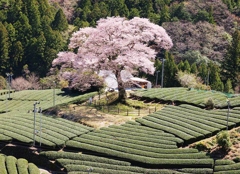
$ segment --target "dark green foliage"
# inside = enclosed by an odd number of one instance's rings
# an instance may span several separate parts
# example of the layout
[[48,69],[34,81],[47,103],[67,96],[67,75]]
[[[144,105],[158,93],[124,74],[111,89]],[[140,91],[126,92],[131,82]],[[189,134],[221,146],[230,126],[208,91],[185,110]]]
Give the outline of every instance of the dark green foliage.
[[198,76],[202,78],[201,79],[206,83],[204,84],[209,84],[208,77],[209,70],[207,68],[207,64],[205,63],[201,63],[198,68],[198,72],[199,72]]
[[184,3],[174,3],[170,8],[171,13],[171,17],[174,18],[176,18],[180,20],[185,20],[189,21],[193,20],[190,18],[192,18],[191,14],[187,11],[185,5],[184,7]]
[[224,88],[224,92],[229,93],[234,93],[232,86],[231,80],[229,78],[225,84]]
[[184,71],[184,62],[182,61],[180,61],[177,66],[178,66],[178,70],[185,72]]
[[213,13],[213,7],[211,5],[209,12],[209,18],[208,19],[209,23],[214,24],[215,24]]
[[205,10],[199,10],[196,15],[195,18],[195,22],[202,21],[209,21],[209,13]]
[[9,57],[9,47],[10,47],[8,34],[7,30],[3,24],[4,23],[0,22],[0,63],[1,61],[0,68],[0,74],[4,75],[2,74],[5,72],[7,72],[5,71],[10,69],[8,69],[9,67],[9,63],[8,65]]
[[213,109],[215,104],[214,103],[213,99],[212,98],[208,98],[206,104],[206,108],[209,109]]
[[62,10],[63,9],[59,9],[56,14],[53,22],[52,23],[52,27],[54,30],[65,31],[68,27],[68,22]]
[[197,74],[198,71],[196,63],[194,63],[191,65],[191,69],[190,73],[195,74]]
[[191,68],[189,63],[186,59],[184,62],[184,66],[183,71],[186,71],[188,74],[191,70]]
[[224,86],[223,83],[220,78],[220,69],[218,65],[214,64],[211,62],[210,62],[208,70],[209,72],[208,71],[209,75],[209,81],[208,83],[211,87],[211,89],[219,91],[223,91],[224,90]]
[[229,133],[226,131],[222,131],[218,133],[216,137],[217,142],[220,147],[225,150],[229,150],[229,149],[231,146],[232,145],[231,142]]
[[168,52],[165,53],[165,58],[166,60],[164,66],[165,64],[164,68],[165,72],[164,73],[164,86],[168,87],[177,86],[178,86],[178,83],[175,77],[177,73],[178,69],[177,65],[175,63],[174,58],[172,54]]
[[21,67],[26,64],[30,65],[29,66],[29,70],[41,76],[45,76],[47,72],[48,72],[52,62],[59,50],[63,49],[65,43],[63,40],[61,32],[68,28],[68,24],[62,10],[57,11],[57,10],[50,6],[46,0],[24,0],[26,1],[19,0],[11,0],[11,6],[7,6],[7,8],[3,9],[0,8],[0,17],[1,21],[0,28],[0,59],[1,63],[0,74],[3,75],[8,72],[12,69],[13,73],[16,77],[21,75]]
[[222,64],[222,69],[223,73],[222,73],[226,79],[230,79],[232,83],[233,88],[234,88],[238,85],[239,81],[240,69],[240,31],[238,30],[237,30],[233,33],[232,37],[233,39],[231,45],[228,49],[228,53],[224,60]]

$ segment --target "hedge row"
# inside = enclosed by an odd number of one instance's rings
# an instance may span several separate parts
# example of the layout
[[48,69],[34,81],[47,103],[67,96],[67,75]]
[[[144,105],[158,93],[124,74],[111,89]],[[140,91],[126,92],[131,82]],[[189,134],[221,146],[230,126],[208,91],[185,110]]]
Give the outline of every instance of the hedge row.
[[112,126],[107,127],[109,128],[113,128],[117,130],[125,131],[127,133],[132,132],[137,133],[146,134],[146,136],[150,136],[148,135],[154,136],[158,136],[156,137],[160,136],[169,137],[169,136],[171,137],[175,136],[174,135],[162,132],[156,131],[151,131],[142,129],[142,127],[145,127],[143,126],[139,126],[136,128],[132,126],[129,126],[129,127],[121,125],[121,126],[116,125],[112,125]]
[[176,131],[176,129],[166,126],[162,125],[158,123],[155,123],[151,121],[144,119],[143,120],[144,116],[141,120],[141,118],[136,119],[136,121],[144,125],[154,128],[162,130],[173,134],[177,136],[186,141],[191,141],[195,139],[195,137],[180,130]]
[[[166,154],[164,158],[164,159],[157,158],[149,157],[133,154],[128,153],[124,152],[120,152],[115,150],[110,149],[107,147],[102,147],[74,141],[71,140],[67,142],[67,146],[75,147],[92,151],[105,154],[111,156],[127,159],[140,162],[143,163],[150,164],[167,165],[184,166],[188,165],[193,167],[197,166],[206,167],[212,167],[213,163],[213,160],[211,159],[205,158],[207,157],[203,154],[201,154],[201,153],[194,157],[201,157],[199,158],[205,157],[202,159],[165,159],[167,156]],[[181,154],[178,156],[179,157]]]
[[[8,124],[6,125],[0,125],[0,129],[2,129],[4,134],[8,136],[12,137],[12,138],[22,142],[28,143],[32,143],[33,141],[33,129],[27,131],[27,128],[24,127],[16,124]],[[36,142],[37,140],[39,143],[41,138],[41,142],[45,144],[46,145],[50,146],[61,145],[65,144],[65,141],[60,140],[43,132],[42,132],[40,137],[40,134],[36,134],[35,138]],[[21,127],[23,128],[20,128]]]
[[[139,130],[139,129],[143,131],[146,131],[144,130],[157,133],[164,133],[164,131],[159,130],[144,126],[137,122],[136,123],[140,124],[139,125],[135,125],[127,123],[120,125],[123,127],[133,128],[137,130]],[[172,136],[174,136],[173,134]]]
[[17,159],[15,157],[11,156],[7,156],[6,159],[6,164],[7,170],[9,174],[18,174],[16,164],[17,163]]
[[102,130],[106,132],[107,131],[114,133],[118,133],[126,136],[131,136],[142,137],[146,137],[151,138],[158,139],[162,140],[162,144],[176,144],[176,142],[181,143],[182,141],[182,140],[173,136],[166,136],[168,135],[167,133],[165,137],[164,134],[166,133],[162,134],[161,134],[157,136],[158,135],[153,135],[142,133],[135,132],[131,132],[124,130],[113,128],[109,128],[110,127],[106,128],[101,128],[100,131],[93,131],[98,133],[102,131]]
[[140,168],[132,167],[127,167],[123,168],[126,170],[121,170],[122,168],[117,167],[114,169],[105,168],[93,166],[79,165],[66,165],[65,168],[67,169],[68,173],[73,174],[77,171],[87,172],[91,167],[91,173],[93,172],[105,174],[140,174],[160,174],[158,173],[165,174],[179,174],[182,172],[179,172],[171,170],[166,170],[168,169],[162,170],[149,170]]
[[206,136],[209,136],[213,133],[212,132],[219,130],[215,128],[213,128],[200,122],[195,121],[185,117],[187,117],[187,115],[184,117],[181,116],[183,115],[176,112],[163,110],[163,112],[158,112],[154,114],[151,114],[150,116],[167,121],[168,120],[174,123],[175,124],[184,125],[186,128],[186,125],[189,129],[194,130]]
[[207,158],[206,154],[204,153],[193,153],[175,154],[162,154],[161,151],[159,152],[144,151],[145,149],[140,150],[136,148],[133,147],[135,146],[127,147],[125,145],[125,147],[120,144],[110,144],[110,142],[106,142],[106,143],[101,141],[97,141],[89,139],[82,138],[78,138],[76,141],[74,138],[74,141],[86,144],[92,145],[96,147],[102,147],[107,148],[118,151],[119,153],[123,152],[124,153],[132,154],[149,157],[155,158],[172,159],[192,159]]
[[[7,109],[12,111],[16,111],[23,110],[26,112],[33,109],[32,105],[34,101],[41,101],[40,107],[41,105],[42,109],[47,109],[53,106],[53,91],[52,89],[50,90],[28,90],[16,92],[15,93],[11,95],[12,99],[7,101],[5,96],[0,96],[0,110],[6,111],[5,110]],[[74,95],[76,96],[70,95],[66,95],[63,91],[56,89],[55,90],[55,97],[56,105],[57,105],[65,103],[81,103],[87,100],[91,96],[93,96],[97,94],[97,92],[94,92],[81,95]]]
[[204,138],[204,135],[202,134],[191,130],[186,127],[184,127],[181,125],[175,123],[174,125],[172,122],[170,122],[158,119],[155,118],[150,116],[147,116],[142,118],[145,119],[149,121],[151,121],[158,124],[165,126],[169,128],[175,129],[175,131],[181,131],[186,133],[187,134],[191,135],[196,138],[198,137],[203,138]]
[[[64,136],[65,141],[69,139],[70,138],[77,136],[78,135],[67,131],[63,131],[63,129],[57,127],[56,123],[54,123],[52,119],[45,119],[48,117],[42,116],[42,118],[40,122],[39,116],[36,120],[36,127],[40,129],[40,123],[41,121],[42,123],[42,129],[48,128],[46,129],[57,133]],[[33,129],[33,120],[30,120],[29,117],[10,117],[12,118],[4,119],[0,119],[1,120],[4,122],[10,123],[9,122],[24,126],[25,127],[29,127],[27,128]]]
[[[42,115],[42,125],[48,127],[54,127],[58,129],[58,131],[59,133],[59,130],[63,130],[66,132],[68,132],[77,135],[81,135],[82,133],[86,133],[94,129],[78,123],[72,122],[74,121],[69,121],[65,119],[59,118],[54,118],[50,116],[48,116]],[[33,124],[33,117],[31,113],[31,116],[21,114],[21,117],[17,116],[14,116],[10,118],[3,117],[5,118],[0,118],[0,120],[10,119],[11,121],[15,121],[13,120],[29,123],[30,128]],[[40,128],[40,117],[37,113],[36,118],[36,126],[37,124]]]
[[40,171],[36,165],[32,163],[30,163],[29,162],[28,167],[29,174],[40,174]]
[[[42,116],[42,130],[40,133],[40,120],[38,117],[36,120],[36,130],[37,130],[35,138],[36,141],[43,144],[47,146],[55,147],[56,145],[61,146],[65,144],[65,142],[69,140],[69,139],[86,133],[93,129],[94,128],[89,128],[80,124],[69,121],[70,122],[63,120],[65,119],[55,119],[51,117]],[[20,117],[14,116],[12,117],[2,117],[1,116],[0,121],[2,124],[0,126],[0,132],[2,132],[0,135],[0,140],[4,141],[8,141],[12,140],[12,138],[22,142],[29,143],[33,142],[33,117],[25,116]],[[61,126],[62,123],[66,123],[62,125]],[[67,127],[64,126],[69,126]]]
[[6,169],[5,160],[5,156],[1,154],[0,155],[0,173],[3,174],[8,174]]
[[[212,122],[217,124],[224,125],[226,121],[226,112],[225,115],[223,115],[219,114],[219,112],[206,110],[202,109],[188,105],[184,105],[186,104],[175,107],[175,110],[177,110],[177,112],[189,113],[189,115],[194,115],[198,117],[198,118],[205,119],[208,121]],[[229,120],[232,124],[235,124],[234,120],[232,123],[230,120]],[[185,108],[188,107],[190,106],[190,108]],[[168,108],[172,108],[174,107],[170,107]],[[212,115],[211,116],[211,117],[208,116]],[[235,121],[237,121],[236,118]]]
[[11,137],[1,134],[0,135],[0,141],[11,141],[13,139]]
[[21,174],[28,174],[28,161],[25,159],[18,159],[16,164],[17,164],[18,173]]
[[154,142],[150,141],[155,139],[152,139],[151,139],[143,137],[139,137],[129,136],[121,135],[121,136],[117,134],[113,135],[109,135],[102,133],[91,132],[87,134],[90,135],[92,135],[104,138],[107,138],[114,141],[114,140],[118,140],[124,142],[136,144],[140,144],[141,145],[155,148],[166,149],[177,149],[177,145],[175,144],[170,145],[168,144],[161,144],[162,140],[156,139],[155,138],[156,141]]
[[129,131],[124,129],[124,127],[122,130],[120,126],[112,126],[110,127],[104,127],[99,129],[101,130],[108,131],[124,134],[137,136],[141,136],[156,137],[154,138],[160,137],[158,138],[166,137],[175,138],[172,134],[166,133],[152,134],[145,132],[138,132],[137,130],[133,131]]
[[1,129],[0,127],[0,134],[3,134],[7,136],[12,137],[12,138],[25,143],[29,144],[33,142],[33,140],[25,136],[18,133],[12,132],[13,130],[14,132],[14,128],[11,132],[10,130],[6,131],[5,129]]
[[[210,118],[216,119],[214,121],[218,120],[223,121],[225,121],[226,120],[227,110],[204,110],[194,106],[183,104],[179,106],[181,111],[182,109],[183,111],[195,114],[199,114],[201,116],[205,117],[209,117],[210,114],[211,116]],[[237,123],[239,118],[240,118],[239,114],[235,114],[230,112],[230,114],[233,114],[229,117],[229,121],[235,123],[236,121]],[[220,121],[219,123],[221,123]]]
[[[209,113],[205,116],[200,112],[196,112],[189,110],[190,111],[184,109],[180,107],[176,107],[175,110],[179,115],[180,113],[182,117],[187,118],[191,120],[194,120],[212,127],[218,129],[218,130],[225,129],[226,127],[226,121],[214,118],[211,118],[210,115],[212,116],[211,113]],[[229,125],[233,126],[237,123],[229,122]],[[173,112],[172,108],[169,107],[165,108],[168,109]]]
[[213,174],[213,169],[211,168],[181,168],[183,169],[179,169],[178,171],[186,173],[202,174]]
[[[132,96],[143,97],[152,99],[156,99],[168,101],[175,101],[191,103],[201,106],[205,106],[207,100],[210,96],[216,102],[218,107],[223,107],[227,105],[226,101],[225,103],[226,96],[224,93],[211,91],[194,90],[189,90],[186,88],[159,88],[157,89],[151,89],[142,91],[138,91],[131,95],[134,95]],[[240,104],[238,100],[237,100],[233,98],[229,100],[231,100],[233,104]]]
[[[174,118],[179,120],[201,128],[206,130],[207,131],[212,132],[219,131],[219,129],[217,128],[212,127],[211,123],[206,121],[207,120],[197,118],[196,115],[191,114],[184,112],[180,111],[177,107],[176,109],[172,107],[167,107],[163,109],[162,112],[158,112],[157,114],[162,114],[160,115],[166,114],[171,115],[171,118]],[[208,124],[205,123],[207,122]]]
[[103,172],[98,169],[101,168],[101,170],[110,169],[112,170],[112,173],[116,172],[135,172],[143,174],[144,173],[148,174],[171,173],[171,174],[176,173],[182,173],[182,172],[186,173],[205,174],[211,174],[213,173],[213,169],[209,168],[187,168],[179,169],[178,171],[162,169],[148,169],[139,167],[129,166],[122,166],[118,165],[106,164],[95,162],[91,162],[78,160],[64,159],[57,159],[56,161],[61,165],[64,167],[66,167],[68,172],[75,171],[86,171],[84,167],[85,166],[89,168],[87,169],[91,168],[88,166],[91,166],[92,170],[92,172],[101,172],[99,173]]
[[214,170],[215,172],[222,171],[237,170],[240,172],[240,163],[234,163],[236,164],[223,165],[219,165],[215,166]]
[[176,118],[179,118],[177,117],[173,117],[176,116],[165,112],[164,113],[164,109],[162,112],[159,112],[151,114],[148,116],[163,120],[169,122],[176,124],[180,126],[182,126],[191,130],[199,133],[204,135],[212,133],[209,131],[204,130],[206,129],[199,128],[199,125],[197,124],[192,125],[191,122],[192,124],[191,120],[189,123],[187,119],[183,120],[181,120],[181,118],[176,120]]
[[76,167],[79,166],[91,166],[93,170],[93,171],[98,172],[100,171],[95,171],[96,168],[109,169],[119,172],[127,172],[127,171],[131,173],[131,172],[144,173],[157,173],[161,172],[161,170],[153,169],[149,170],[151,169],[140,168],[142,167],[126,166],[116,165],[100,163],[96,162],[92,162],[76,160],[62,159],[57,159],[56,161],[64,167],[68,168],[67,172],[74,171],[79,171],[77,170],[83,171],[82,168],[83,167]]
[[240,173],[238,169],[238,171],[234,170],[228,170],[230,171],[226,171],[214,172],[214,174],[239,174]]
[[[94,141],[109,144],[109,148],[114,147],[114,145],[115,145],[128,148],[132,148],[138,150],[146,151],[147,152],[151,152],[167,154],[175,154],[190,153],[194,153],[198,152],[197,149],[165,149],[157,148],[149,146],[142,146],[144,145],[128,142],[123,142],[116,139],[110,139],[96,136],[92,136],[92,135],[87,134],[80,137],[75,138],[72,140],[81,142],[82,140],[86,139],[94,143]],[[117,149],[119,148],[117,147],[116,147]]]
[[107,130],[102,130],[102,129],[100,130],[96,130],[93,132],[87,133],[90,134],[94,134],[96,133],[100,134],[104,134],[113,136],[126,138],[130,138],[134,140],[141,140],[151,142],[160,143],[162,144],[164,140],[172,141],[172,145],[175,145],[176,143],[176,141],[180,143],[184,141],[180,140],[178,139],[180,138],[172,137],[162,137],[159,139],[155,138],[157,137],[151,136],[138,136],[129,134],[125,134],[116,132],[112,132]]
[[215,166],[222,165],[226,165],[235,164],[235,162],[231,160],[216,160],[215,162]]
[[15,157],[11,156],[6,156],[2,154],[0,154],[0,174],[40,174],[40,171],[36,165],[32,163],[27,163],[29,162],[25,159],[19,158],[21,159],[16,159]]
[[40,155],[45,156],[50,159],[53,160],[62,158],[65,159],[77,160],[88,161],[92,162],[108,164],[117,165],[125,166],[129,166],[132,165],[128,162],[117,160],[107,158],[103,157],[101,157],[90,155],[76,153],[70,152],[63,152],[49,151],[47,152],[41,152]]

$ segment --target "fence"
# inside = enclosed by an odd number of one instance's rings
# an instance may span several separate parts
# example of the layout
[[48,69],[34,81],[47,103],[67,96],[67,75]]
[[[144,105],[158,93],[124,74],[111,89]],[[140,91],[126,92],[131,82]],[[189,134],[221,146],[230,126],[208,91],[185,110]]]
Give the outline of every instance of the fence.
[[102,112],[111,114],[116,115],[133,116],[144,116],[154,112],[156,112],[156,107],[149,108],[135,109],[122,109],[118,107],[114,106],[113,106],[109,105],[111,106],[102,106],[97,110],[101,110]]
[[119,108],[118,106],[114,105],[108,105],[108,103],[103,101],[102,102],[98,100],[89,100],[88,102],[81,104],[87,106],[92,106],[98,110],[96,111],[101,111],[101,112],[110,114],[115,115],[132,116],[144,116],[154,112],[156,112],[157,108],[156,107],[140,108],[133,108],[123,107]]

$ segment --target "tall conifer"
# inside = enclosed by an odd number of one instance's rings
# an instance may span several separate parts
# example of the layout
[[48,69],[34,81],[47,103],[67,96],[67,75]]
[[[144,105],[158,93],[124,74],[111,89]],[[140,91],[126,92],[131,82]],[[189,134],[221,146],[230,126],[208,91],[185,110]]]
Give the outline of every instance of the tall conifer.
[[225,78],[226,79],[230,79],[234,88],[238,85],[239,80],[240,66],[240,31],[238,30],[237,30],[233,33],[232,37],[233,39],[231,45],[229,46],[227,55],[224,60],[222,64],[223,74],[223,75]]

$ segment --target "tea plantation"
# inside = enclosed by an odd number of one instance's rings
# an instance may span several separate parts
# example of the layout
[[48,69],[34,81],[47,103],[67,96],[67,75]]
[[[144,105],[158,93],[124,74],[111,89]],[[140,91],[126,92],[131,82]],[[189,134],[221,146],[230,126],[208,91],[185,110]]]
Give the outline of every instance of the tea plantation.
[[[87,101],[90,96],[98,95],[95,93],[91,93],[80,95],[68,95],[59,90],[54,91],[54,96],[52,90],[32,90],[16,92],[11,92],[11,100],[7,100],[9,95],[5,92],[0,93],[0,144],[15,144],[29,148],[35,145],[36,151],[40,152],[39,157],[44,158],[54,163],[58,168],[58,172],[74,174],[80,173],[125,174],[137,173],[160,174],[197,173],[201,174],[240,173],[240,163],[229,160],[224,160],[213,157],[208,153],[199,151],[193,148],[186,147],[192,143],[215,135],[222,130],[231,129],[240,125],[240,97],[227,95],[223,93],[212,91],[202,91],[194,89],[178,88],[164,88],[162,89],[139,90],[132,94],[132,98],[149,102],[174,103],[174,105],[167,105],[162,109],[134,121],[129,121],[123,124],[96,129],[74,122],[62,118],[36,113],[35,122],[33,115],[33,103],[39,100],[43,110],[50,108],[54,105],[61,107],[61,104]],[[9,166],[21,174],[25,172],[31,173],[33,167],[36,171],[37,166],[26,162],[26,160],[0,155],[0,169],[2,165],[4,174],[7,172],[11,174]],[[210,97],[214,109],[208,109]],[[24,169],[18,169],[18,163],[26,165]],[[230,104],[228,107],[227,99]]]

